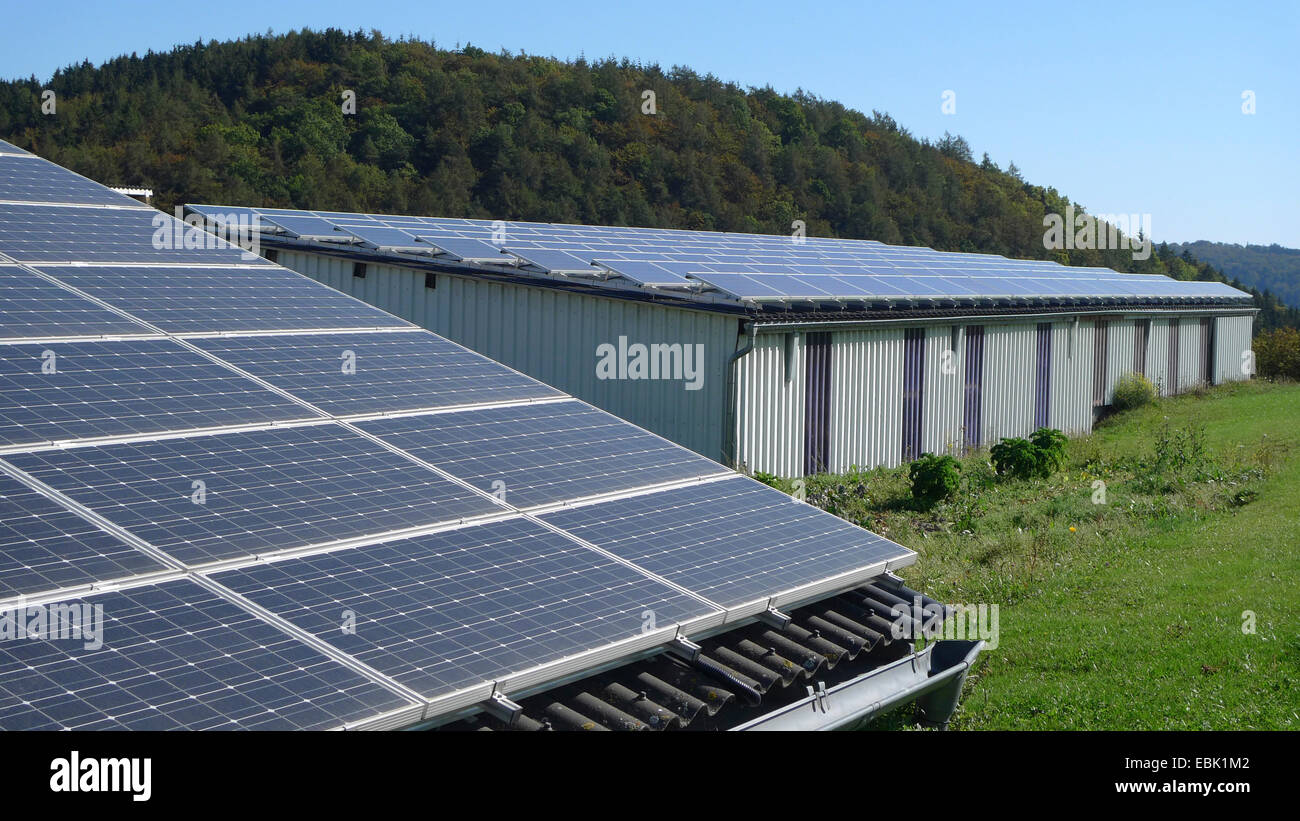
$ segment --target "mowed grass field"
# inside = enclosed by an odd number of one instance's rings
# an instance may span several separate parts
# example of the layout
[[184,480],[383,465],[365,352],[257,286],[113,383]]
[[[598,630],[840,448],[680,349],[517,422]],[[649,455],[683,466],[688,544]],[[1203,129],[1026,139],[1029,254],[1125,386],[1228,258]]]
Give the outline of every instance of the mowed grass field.
[[[994,477],[985,452],[962,460],[963,485],[956,497],[924,512],[911,504],[905,468],[809,478],[808,500],[919,551],[919,562],[900,574],[913,586],[948,602],[998,604],[1000,640],[971,674],[952,729],[1300,729],[1300,386],[1252,383],[1216,387],[1104,420],[1092,435],[1070,441],[1066,467],[1047,480],[1003,481]],[[881,726],[906,724],[900,715]]]

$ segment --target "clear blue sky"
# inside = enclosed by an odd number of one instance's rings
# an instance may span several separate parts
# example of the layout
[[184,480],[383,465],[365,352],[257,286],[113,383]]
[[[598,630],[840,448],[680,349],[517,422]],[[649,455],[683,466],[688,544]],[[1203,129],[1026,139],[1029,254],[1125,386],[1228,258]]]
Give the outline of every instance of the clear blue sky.
[[[170,49],[174,44],[301,28],[377,29],[391,37],[410,34],[448,48],[470,43],[482,48],[562,57],[615,55],[664,66],[683,65],[745,85],[770,85],[780,91],[805,90],[861,110],[886,112],[918,136],[939,137],[946,130],[965,136],[978,158],[985,150],[1001,167],[1013,160],[1029,181],[1053,186],[1095,213],[1149,213],[1155,241],[1215,240],[1300,246],[1300,3],[1102,2],[973,3],[944,0],[825,3],[591,2],[451,2],[327,0],[213,5],[48,1],[9,4],[0,38],[0,77],[49,77],[57,68],[86,59],[96,62],[124,53]],[[956,92],[956,114],[940,113],[943,91]],[[1255,92],[1256,114],[1241,113],[1244,90]]]

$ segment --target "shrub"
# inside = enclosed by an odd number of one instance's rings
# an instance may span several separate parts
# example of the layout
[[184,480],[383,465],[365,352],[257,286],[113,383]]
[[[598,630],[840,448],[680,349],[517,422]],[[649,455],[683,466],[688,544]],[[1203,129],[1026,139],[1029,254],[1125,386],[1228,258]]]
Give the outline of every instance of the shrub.
[[1003,439],[992,447],[990,453],[997,473],[1001,476],[1020,479],[1027,479],[1039,474],[1040,451],[1027,439],[1016,437]]
[[937,456],[929,453],[923,453],[920,458],[912,462],[909,467],[909,475],[912,497],[919,506],[927,508],[952,495],[958,487],[960,464],[950,455]]
[[1030,437],[1030,441],[1040,452],[1040,470],[1043,478],[1060,469],[1065,463],[1067,438],[1060,430],[1051,428],[1042,427],[1034,431]]
[[1046,478],[1065,463],[1065,448],[1067,440],[1062,431],[1043,427],[1033,432],[1029,439],[1015,437],[1003,439],[991,448],[991,456],[997,473],[1001,476],[1018,479]]
[[779,490],[779,481],[778,477],[772,474],[760,471],[754,473],[752,478],[771,487],[778,488]]
[[1120,377],[1115,386],[1114,392],[1113,405],[1116,411],[1124,411],[1150,405],[1156,401],[1157,393],[1155,386],[1144,375],[1131,372]]
[[1260,377],[1273,381],[1282,378],[1300,381],[1300,332],[1293,328],[1283,327],[1269,332],[1261,333],[1253,342],[1256,371]]

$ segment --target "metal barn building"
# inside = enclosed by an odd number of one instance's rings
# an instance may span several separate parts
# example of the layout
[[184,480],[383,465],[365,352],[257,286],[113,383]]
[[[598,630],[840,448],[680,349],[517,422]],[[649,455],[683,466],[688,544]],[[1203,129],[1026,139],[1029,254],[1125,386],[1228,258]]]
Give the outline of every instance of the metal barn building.
[[1203,385],[1248,378],[1254,307],[1250,295],[1220,283],[1177,281],[1166,277],[852,240],[203,206],[189,206],[212,226],[252,227],[264,251],[281,264],[456,341],[724,464],[786,476],[899,464],[926,452],[955,452],[1048,425],[1076,435],[1087,432],[1124,373],[1143,372],[1166,396]]

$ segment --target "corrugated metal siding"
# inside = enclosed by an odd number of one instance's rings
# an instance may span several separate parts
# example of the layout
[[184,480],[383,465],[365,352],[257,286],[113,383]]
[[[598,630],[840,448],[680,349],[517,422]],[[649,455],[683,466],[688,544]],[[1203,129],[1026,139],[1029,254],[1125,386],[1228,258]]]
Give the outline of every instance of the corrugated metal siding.
[[1091,431],[1093,417],[1091,404],[1092,376],[1092,324],[1082,322],[1054,322],[1052,356],[1054,370],[1051,391],[1050,425],[1069,434],[1082,434]]
[[[737,382],[737,462],[752,471],[761,471],[781,476],[802,476],[804,431],[805,387],[803,341],[800,333],[791,333],[792,354],[789,358],[790,374],[786,375],[785,333],[768,333],[756,335],[754,350],[738,361]],[[841,358],[837,349],[832,356],[831,450],[834,462],[835,438],[839,402],[835,398],[837,386],[843,382],[837,375]]]
[[1166,318],[1152,318],[1150,327],[1147,360],[1147,377],[1157,388],[1161,396],[1167,396],[1173,394],[1170,387],[1168,366],[1170,335],[1169,331],[1170,320]]
[[837,331],[834,335],[834,352],[832,358],[831,471],[843,472],[852,467],[897,466],[901,459],[903,334],[901,326],[867,331]]
[[1201,384],[1203,345],[1203,331],[1199,318],[1189,317],[1182,320],[1180,328],[1179,355],[1179,392],[1190,390]]
[[1034,373],[1036,330],[1036,323],[1017,323],[986,326],[982,423],[984,429],[982,441],[988,443],[1009,436],[1023,436],[1033,430]]
[[1250,358],[1248,354],[1252,351],[1252,334],[1253,316],[1225,316],[1216,318],[1215,345],[1216,352],[1215,359],[1216,381],[1220,382],[1244,380],[1250,378],[1247,365]]
[[962,400],[964,385],[964,329],[960,326],[931,326],[926,340],[921,451],[939,454],[958,454],[962,447]]
[[1115,386],[1120,378],[1134,371],[1136,331],[1134,319],[1123,318],[1110,321],[1109,325],[1107,378],[1105,392],[1105,403],[1109,405],[1113,402]]
[[[279,263],[444,336],[715,460],[722,458],[724,400],[727,394],[726,362],[737,346],[738,319],[710,313],[439,274],[434,288],[425,288],[425,272],[374,264],[368,265],[365,278],[352,277],[352,261],[282,250]],[[703,387],[688,391],[681,380],[603,380],[596,377],[597,346],[606,343],[617,345],[619,336],[626,336],[629,342],[704,345]]]

